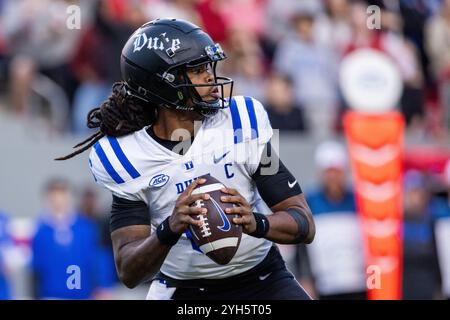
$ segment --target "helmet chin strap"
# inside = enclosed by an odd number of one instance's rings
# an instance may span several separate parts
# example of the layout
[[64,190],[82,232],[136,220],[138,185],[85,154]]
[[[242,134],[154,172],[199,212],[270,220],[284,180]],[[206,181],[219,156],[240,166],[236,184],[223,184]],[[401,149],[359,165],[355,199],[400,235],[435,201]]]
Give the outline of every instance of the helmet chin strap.
[[[211,117],[217,114],[219,108],[205,108],[204,102],[202,102],[194,105],[194,109],[203,116],[206,117]],[[218,104],[220,100],[217,100],[217,102]]]
[[194,103],[190,106],[179,106],[178,109],[179,110],[194,111],[198,113],[204,117],[210,117],[216,114],[217,114],[219,108],[212,108],[211,105],[214,104],[218,104],[220,103],[220,99],[214,100],[213,103],[209,102],[201,101],[196,101],[196,99],[192,98],[191,98],[192,103]]

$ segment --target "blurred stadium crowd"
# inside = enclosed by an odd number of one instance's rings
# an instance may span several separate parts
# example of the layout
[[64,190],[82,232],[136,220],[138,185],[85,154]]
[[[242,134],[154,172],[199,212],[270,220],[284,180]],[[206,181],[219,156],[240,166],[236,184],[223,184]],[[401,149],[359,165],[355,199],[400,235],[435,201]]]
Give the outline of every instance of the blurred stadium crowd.
[[[315,189],[306,193],[312,211],[318,217],[324,214],[346,217],[327,231],[330,238],[344,232],[348,237],[340,242],[320,238],[309,247],[282,247],[291,269],[315,298],[366,298],[366,283],[353,192],[346,183],[348,174],[344,146],[330,141],[342,139],[341,115],[348,109],[339,91],[338,76],[340,61],[348,54],[359,48],[372,48],[390,55],[400,71],[404,86],[399,108],[407,122],[407,138],[418,143],[437,147],[421,150],[407,149],[405,153],[404,236],[404,298],[450,299],[449,271],[450,263],[441,261],[435,234],[437,222],[450,216],[450,165],[446,165],[450,150],[440,147],[448,142],[450,123],[450,0],[184,0],[0,0],[0,113],[14,114],[18,119],[43,118],[51,134],[85,136],[91,132],[85,126],[87,111],[101,104],[108,96],[113,83],[120,80],[119,57],[122,46],[133,30],[149,20],[160,17],[182,18],[202,26],[224,49],[228,56],[220,71],[235,80],[234,94],[253,96],[266,106],[273,127],[285,132],[314,137],[327,142],[316,149],[316,163],[322,174]],[[94,298],[115,297],[116,280],[105,210],[98,207],[95,190],[86,189],[78,201],[73,201],[70,184],[60,179],[50,180],[45,189],[45,207],[36,223],[34,239],[24,240],[8,232],[8,213],[0,215],[0,298],[16,298],[8,283],[14,256],[27,256],[32,273],[29,298]],[[67,290],[66,281],[68,274],[63,266],[77,264],[84,271],[80,290]],[[66,24],[70,4],[81,7],[81,29],[69,29]],[[368,5],[381,7],[381,29],[367,29]],[[339,257],[332,266],[327,262],[331,252]]]

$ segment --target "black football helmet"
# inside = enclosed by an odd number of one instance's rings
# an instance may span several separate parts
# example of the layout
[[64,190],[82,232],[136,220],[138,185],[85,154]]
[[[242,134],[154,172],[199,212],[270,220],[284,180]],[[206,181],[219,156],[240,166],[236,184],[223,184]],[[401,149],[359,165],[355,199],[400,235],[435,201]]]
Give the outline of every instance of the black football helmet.
[[[127,41],[122,51],[121,58],[121,69],[122,79],[126,82],[125,94],[133,96],[155,105],[184,110],[195,110],[205,116],[214,115],[219,109],[227,107],[232,94],[233,82],[230,78],[216,76],[216,68],[217,62],[227,58],[219,44],[214,43],[210,36],[194,24],[178,19],[156,19],[145,24],[135,31]],[[192,84],[187,75],[188,68],[196,67],[209,63],[214,75],[214,81],[207,84]],[[195,87],[211,87],[211,91],[216,88],[220,90],[220,97],[212,101],[204,101],[197,91]],[[231,85],[228,100],[224,96],[224,85]]]

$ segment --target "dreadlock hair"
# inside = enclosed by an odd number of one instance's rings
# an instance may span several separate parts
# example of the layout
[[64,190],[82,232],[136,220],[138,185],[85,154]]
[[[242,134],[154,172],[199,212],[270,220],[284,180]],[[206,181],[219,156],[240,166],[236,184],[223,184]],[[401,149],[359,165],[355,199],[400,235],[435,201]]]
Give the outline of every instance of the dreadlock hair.
[[100,128],[97,132],[73,147],[79,149],[65,156],[56,158],[55,160],[67,160],[85,151],[90,148],[105,135],[108,136],[120,137],[139,130],[148,125],[153,123],[156,119],[156,108],[148,103],[136,97],[127,94],[127,85],[123,82],[118,82],[113,84],[112,89],[112,93],[104,103],[99,107],[92,109],[87,116],[87,127],[92,128]]

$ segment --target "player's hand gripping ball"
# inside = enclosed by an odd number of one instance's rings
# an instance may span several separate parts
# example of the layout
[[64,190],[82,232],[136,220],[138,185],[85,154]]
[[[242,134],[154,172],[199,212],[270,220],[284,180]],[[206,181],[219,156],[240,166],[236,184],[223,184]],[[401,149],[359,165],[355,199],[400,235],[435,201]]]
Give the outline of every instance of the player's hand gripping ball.
[[207,182],[197,185],[192,194],[206,193],[210,195],[208,200],[201,199],[197,200],[191,205],[196,207],[207,208],[207,214],[200,214],[192,217],[202,222],[201,226],[191,225],[189,227],[194,243],[199,247],[201,251],[218,264],[223,265],[229,263],[234,256],[240,244],[242,233],[242,228],[240,225],[233,223],[233,219],[240,217],[235,213],[227,214],[225,209],[235,207],[234,203],[226,202],[222,202],[221,198],[224,194],[221,190],[226,187],[220,181],[209,175],[205,175],[197,179],[205,178]]

